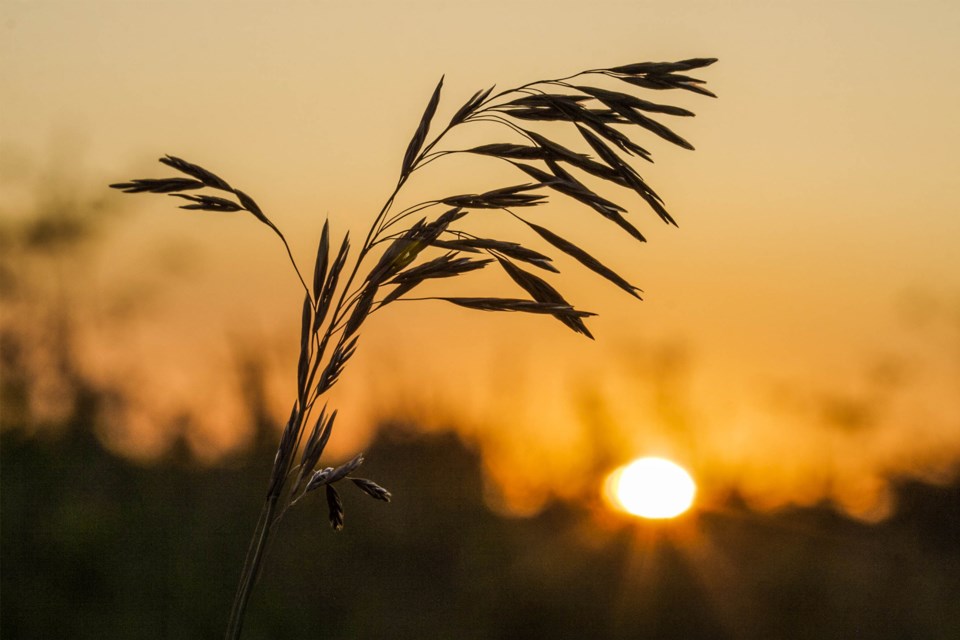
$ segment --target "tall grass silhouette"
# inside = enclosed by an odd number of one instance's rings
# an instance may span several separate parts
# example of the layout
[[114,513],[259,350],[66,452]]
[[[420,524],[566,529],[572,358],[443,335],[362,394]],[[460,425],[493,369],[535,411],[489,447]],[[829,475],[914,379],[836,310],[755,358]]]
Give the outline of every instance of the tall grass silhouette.
[[[638,194],[663,222],[676,225],[661,199],[624,156],[652,161],[651,153],[633,139],[639,129],[680,147],[694,149],[690,143],[653,117],[660,115],[686,117],[695,115],[686,109],[636,97],[637,90],[681,90],[714,97],[701,80],[685,73],[711,65],[716,59],[701,58],[670,62],[645,62],[584,71],[559,79],[537,81],[494,93],[494,88],[478,91],[440,128],[434,123],[444,79],[438,83],[402,159],[398,182],[373,221],[359,248],[353,252],[349,234],[334,242],[328,219],[323,226],[311,278],[304,277],[284,236],[251,196],[205,168],[168,154],[159,161],[180,174],[172,177],[137,179],[109,186],[124,192],[166,194],[185,201],[180,209],[251,214],[280,238],[304,290],[297,375],[297,395],[280,439],[264,502],[240,580],[226,635],[238,639],[267,544],[285,511],[312,493],[324,493],[333,529],[342,529],[344,511],[339,489],[348,481],[376,500],[390,501],[391,493],[373,481],[356,475],[364,460],[361,453],[336,468],[319,465],[337,418],[337,411],[322,402],[357,349],[360,330],[367,318],[387,305],[406,300],[440,300],[473,310],[530,313],[550,316],[578,334],[593,338],[585,320],[595,314],[576,308],[538,272],[560,273],[546,253],[509,239],[480,237],[465,230],[464,221],[476,210],[500,210],[534,232],[550,248],[564,254],[639,300],[640,290],[580,246],[528,218],[526,210],[546,204],[548,192],[574,200],[644,243],[645,237],[625,215],[627,210],[588,187],[574,175],[578,172]],[[527,181],[479,193],[449,195],[421,202],[397,211],[393,204],[410,177],[436,160],[457,154],[479,155],[511,164]],[[520,289],[525,297],[410,296],[425,282],[465,276],[472,271],[499,267]],[[450,131],[476,123],[498,124],[511,140],[461,149],[441,146]],[[574,130],[596,158],[549,139],[541,131],[558,123]],[[625,85],[625,92],[607,89],[615,80]]]

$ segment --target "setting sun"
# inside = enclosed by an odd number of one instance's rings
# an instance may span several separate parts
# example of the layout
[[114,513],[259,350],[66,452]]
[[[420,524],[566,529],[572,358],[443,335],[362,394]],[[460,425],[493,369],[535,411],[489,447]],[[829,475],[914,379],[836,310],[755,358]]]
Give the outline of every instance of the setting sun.
[[696,490],[694,482],[688,472],[678,465],[668,460],[654,457],[645,457],[637,460],[614,471],[608,478],[606,484],[607,497],[616,507],[636,516],[653,519],[673,518],[688,510],[692,503]]

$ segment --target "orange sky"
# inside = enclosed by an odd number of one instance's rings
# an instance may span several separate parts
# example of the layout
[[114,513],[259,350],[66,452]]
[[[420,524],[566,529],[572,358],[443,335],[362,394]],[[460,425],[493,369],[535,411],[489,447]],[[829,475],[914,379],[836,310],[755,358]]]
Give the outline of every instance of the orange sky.
[[[960,7],[951,2],[672,3],[668,2],[509,2],[237,3],[6,2],[0,10],[0,151],[6,202],[18,191],[18,157],[42,162],[72,139],[89,188],[127,178],[166,175],[153,159],[169,152],[209,167],[253,194],[286,233],[303,265],[309,262],[325,215],[337,233],[362,230],[388,194],[409,138],[439,75],[447,74],[441,118],[482,86],[511,86],[591,67],[702,56],[720,57],[720,63],[700,73],[721,99],[678,97],[699,116],[676,126],[698,149],[693,153],[651,143],[657,165],[638,168],[666,200],[681,229],[664,228],[638,201],[628,201],[650,242],[642,247],[603,226],[568,226],[583,244],[602,249],[602,258],[646,291],[642,304],[567,265],[560,287],[579,306],[596,312],[593,344],[548,320],[474,314],[433,303],[399,308],[375,318],[338,395],[359,434],[377,417],[408,410],[458,422],[468,437],[483,442],[494,477],[516,473],[518,459],[536,457],[512,486],[560,491],[591,435],[584,398],[597,398],[611,445],[625,458],[654,448],[687,460],[721,485],[738,484],[761,505],[832,497],[862,514],[882,508],[878,478],[890,472],[939,470],[960,451],[957,330],[960,144]],[[253,220],[179,213],[161,197],[112,197],[132,214],[86,287],[98,301],[114,288],[161,285],[154,304],[120,330],[100,319],[89,330],[90,367],[100,376],[138,378],[148,410],[132,443],[141,442],[156,417],[197,403],[197,388],[217,410],[204,409],[210,447],[217,448],[224,426],[241,423],[222,372],[237,342],[256,343],[275,369],[277,396],[285,399],[292,383],[298,292],[279,245]],[[825,395],[872,402],[873,393],[884,395],[882,420],[865,429],[840,431],[823,426]],[[901,362],[904,381],[883,389],[871,377],[879,362]],[[179,254],[190,265],[179,279],[148,275]],[[469,184],[483,174],[463,175],[452,161],[440,184]],[[921,298],[949,310],[924,316],[910,300]],[[585,217],[575,204],[555,202],[555,215]]]

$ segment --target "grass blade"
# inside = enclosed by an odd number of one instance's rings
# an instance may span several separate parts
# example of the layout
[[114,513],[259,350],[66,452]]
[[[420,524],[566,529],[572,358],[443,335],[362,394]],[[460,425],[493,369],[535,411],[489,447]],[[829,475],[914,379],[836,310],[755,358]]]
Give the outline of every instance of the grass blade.
[[226,181],[209,171],[201,167],[174,156],[167,155],[159,159],[160,162],[172,168],[188,175],[194,178],[209,187],[226,191],[232,191],[232,189]]
[[532,265],[551,272],[558,273],[557,269],[552,265],[549,257],[536,251],[527,248],[515,242],[478,238],[463,238],[458,240],[446,241],[435,241],[433,245],[457,250],[473,252],[480,250],[485,250],[489,252],[497,252],[509,257]]
[[679,107],[650,102],[628,94],[587,86],[575,86],[576,89],[597,99],[612,108],[614,104],[622,105],[632,109],[637,109],[643,111],[687,117],[693,117],[695,113]]
[[326,492],[326,498],[328,506],[328,515],[332,528],[336,531],[342,530],[344,523],[344,515],[343,506],[339,494],[332,485],[328,484],[325,486]]
[[638,299],[642,299],[639,294],[642,290],[632,285],[615,272],[604,265],[588,253],[550,230],[525,220],[522,220],[542,238],[557,249],[570,256],[592,271],[605,278]]
[[306,384],[309,367],[310,357],[310,348],[311,326],[313,307],[313,302],[308,292],[303,302],[301,318],[301,334],[300,353],[298,361],[298,397],[302,406],[304,404],[306,396]]
[[449,127],[453,127],[462,122],[473,113],[476,109],[490,94],[495,87],[490,88],[476,92],[454,115],[451,119]]
[[475,259],[464,257],[456,258],[456,252],[451,252],[398,274],[386,284],[393,284],[398,285],[381,301],[381,306],[390,303],[411,290],[426,280],[452,277],[483,268],[493,260],[487,259]]
[[506,298],[472,297],[442,297],[436,299],[443,300],[467,308],[478,310],[535,313],[552,315],[560,310],[576,317],[589,317],[596,314],[578,310],[568,306],[539,302],[530,300]]
[[392,494],[386,489],[374,482],[364,478],[350,478],[351,482],[365,493],[374,499],[386,502],[391,502]]
[[426,139],[430,124],[436,111],[439,101],[440,94],[443,83],[443,76],[435,89],[423,115],[416,131],[408,146],[405,154],[401,171],[401,176],[407,176],[411,171],[419,153]]
[[117,183],[109,185],[110,188],[121,190],[125,193],[140,193],[144,192],[155,193],[169,193],[202,188],[207,185],[197,180],[186,178],[164,178],[162,179],[135,179],[129,182],[123,183]]
[[650,62],[636,63],[612,68],[609,70],[618,73],[633,75],[646,74],[663,74],[672,73],[676,71],[688,71],[693,69],[705,67],[717,62],[718,58],[695,58],[674,62]]
[[565,309],[573,308],[555,288],[541,278],[521,269],[507,260],[497,257],[500,265],[511,278],[538,302],[556,306],[557,310],[551,314],[559,321],[570,328],[575,332],[583,334],[592,339],[593,337],[580,317],[566,313]]
[[329,220],[325,220],[318,246],[318,250],[315,262],[313,285],[313,292],[315,300],[320,300],[327,273],[329,258]]
[[183,205],[178,208],[189,210],[199,210],[219,212],[234,212],[243,210],[243,207],[232,201],[221,197],[205,195],[195,195],[176,193],[169,193],[170,196],[184,199],[193,202],[193,204]]
[[312,472],[320,458],[332,433],[333,425],[337,415],[336,409],[328,417],[327,412],[327,406],[325,405],[316,421],[302,453],[298,478],[290,494],[297,493],[308,475]]
[[659,197],[643,180],[630,165],[625,162],[611,149],[589,131],[578,125],[578,129],[583,137],[604,161],[616,172],[621,185],[632,189],[645,200],[663,221],[674,226],[678,226],[673,217],[668,213]]
[[345,234],[341,244],[337,256],[330,268],[323,286],[320,295],[317,299],[317,310],[314,319],[313,331],[316,332],[326,317],[339,282],[339,278],[350,250],[349,232]]

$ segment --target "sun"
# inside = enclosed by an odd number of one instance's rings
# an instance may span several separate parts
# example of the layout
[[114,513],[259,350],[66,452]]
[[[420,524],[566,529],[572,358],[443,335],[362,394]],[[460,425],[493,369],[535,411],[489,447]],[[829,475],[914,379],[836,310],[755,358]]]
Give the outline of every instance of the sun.
[[688,510],[692,504],[696,491],[696,487],[689,473],[678,465],[666,459],[654,457],[647,457],[638,459],[627,465],[616,470],[606,480],[606,494],[611,503],[618,508],[631,514],[650,519],[666,519],[678,516]]

